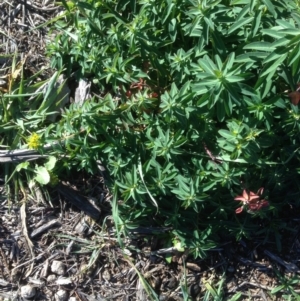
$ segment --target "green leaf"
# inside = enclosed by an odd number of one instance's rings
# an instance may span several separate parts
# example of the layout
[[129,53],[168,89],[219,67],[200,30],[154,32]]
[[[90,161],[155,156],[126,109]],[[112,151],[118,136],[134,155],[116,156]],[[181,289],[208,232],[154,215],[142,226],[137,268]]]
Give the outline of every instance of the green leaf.
[[191,85],[190,81],[186,81],[182,87],[181,88],[178,95],[180,96],[178,97],[184,97],[188,92],[189,89],[190,91],[190,85]]
[[237,301],[241,298],[242,294],[243,293],[239,292],[237,293],[229,299],[227,300],[230,301]]
[[266,6],[268,10],[274,17],[275,18],[277,18],[277,14],[275,10],[275,8],[271,1],[269,0],[262,0],[262,1]]
[[218,69],[216,66],[206,54],[203,59],[199,59],[198,62],[199,64],[205,72],[209,73],[214,76],[215,76],[215,72],[214,71]]
[[215,55],[215,59],[217,66],[218,70],[222,70],[223,64],[221,59],[219,55]]
[[279,32],[282,32],[287,35],[292,35],[299,36],[300,34],[300,30],[298,29],[291,28],[289,29],[284,29]]
[[277,69],[280,64],[285,60],[288,54],[285,54],[280,57],[274,62],[271,62],[266,65],[260,75],[260,76],[264,77],[262,76],[268,75],[268,77],[270,76],[269,80],[271,78]]
[[170,22],[168,26],[169,32],[169,34],[171,38],[172,42],[175,42],[177,34],[176,27],[176,25],[177,23],[175,18],[173,18]]
[[178,93],[178,90],[175,84],[176,83],[172,83],[170,92],[170,96],[173,98],[177,98],[176,97]]
[[36,181],[41,184],[44,185],[48,184],[50,181],[50,175],[48,171],[45,167],[41,166],[37,166],[35,169],[35,174],[36,172],[35,179]]
[[244,81],[244,78],[243,78],[239,76],[236,76],[232,75],[230,76],[226,76],[226,81],[229,83],[233,83],[237,82]]
[[225,111],[227,115],[227,116],[231,116],[232,114],[233,105],[232,102],[230,94],[228,94],[228,96],[226,100],[224,101],[224,105]]
[[230,5],[236,5],[249,4],[249,0],[231,0]]
[[93,6],[90,4],[86,2],[80,1],[78,1],[77,4],[78,7],[82,9],[91,10],[93,10]]
[[265,64],[275,60],[285,55],[286,55],[286,51],[275,51],[273,52],[267,56],[265,60],[264,59],[263,64]]
[[275,20],[276,23],[284,29],[294,29],[295,27],[290,23],[283,19],[279,19]]
[[241,20],[248,12],[249,14],[250,9],[250,5],[248,4],[249,5],[245,5],[240,11],[236,19],[239,20]]
[[285,34],[280,31],[277,28],[277,30],[273,28],[274,29],[262,29],[260,32],[267,35],[277,39],[280,38],[286,37],[285,36]]
[[239,20],[236,22],[229,28],[227,33],[230,34],[236,30],[239,29],[241,29],[244,25],[249,23],[253,21],[254,18],[252,17],[249,17]]
[[235,62],[240,62],[244,63],[248,61],[251,62],[260,61],[268,56],[268,53],[262,52],[247,52],[247,53],[240,55],[236,57]]
[[223,40],[223,37],[216,31],[212,31],[211,34],[212,40],[215,45],[216,50],[219,54],[220,55],[225,55],[226,53],[226,48],[225,44]]
[[48,171],[54,170],[52,169],[54,168],[57,161],[56,157],[52,156],[50,156],[49,155],[48,160],[44,165]]
[[292,69],[292,75],[294,76],[299,72],[300,68],[300,55],[294,62],[293,60]]
[[217,117],[219,121],[223,121],[225,117],[225,111],[224,107],[223,100],[219,99],[219,102],[218,100],[216,104],[217,108]]
[[[273,43],[272,42],[272,47],[274,47],[278,48],[279,46],[283,46],[287,45],[290,41],[290,39],[285,38],[281,38],[279,39]],[[285,50],[287,53],[288,49],[285,48],[285,49],[282,48],[281,50]],[[278,49],[277,50],[278,52]]]
[[26,162],[19,163],[16,167],[16,171],[18,172],[22,170],[23,169],[28,169],[28,168],[30,164],[30,163],[26,161]]
[[217,132],[223,137],[227,139],[236,139],[236,135],[235,137],[231,132],[227,130],[222,129]]
[[171,264],[172,262],[173,255],[171,253],[167,253],[166,255],[165,253],[165,259],[167,263]]
[[243,83],[239,83],[240,90],[242,94],[250,96],[257,96],[257,91],[248,85],[247,85]]
[[215,30],[214,25],[214,24],[211,20],[206,17],[204,17],[204,20],[211,30]]
[[216,298],[218,297],[217,291],[211,286],[209,282],[204,282],[205,287],[215,299]]
[[179,252],[184,252],[185,249],[184,248],[182,245],[183,244],[179,241],[175,242],[174,243],[174,248]]
[[269,52],[276,49],[275,47],[272,47],[272,43],[266,42],[252,42],[254,43],[249,43],[249,44],[243,47],[243,49],[247,49],[258,50]]
[[162,24],[164,24],[170,15],[175,4],[171,2],[169,2],[164,12],[163,13],[164,16],[162,20]]
[[280,285],[271,290],[271,294],[274,294],[284,289],[285,287],[285,285]]
[[288,63],[289,66],[296,60],[300,57],[300,44],[296,45],[294,49],[292,51],[289,56]]
[[261,20],[262,12],[260,9],[260,11],[256,11],[255,15],[255,19],[252,25],[252,29],[251,33],[252,37],[255,37],[257,33],[260,26],[262,26],[261,24]]
[[235,53],[230,53],[227,59],[224,69],[224,73],[227,73],[232,67],[235,60]]
[[[208,85],[201,83],[191,84],[192,91],[196,93],[196,95],[202,95],[208,92],[209,90]],[[207,96],[206,97],[207,99]]]

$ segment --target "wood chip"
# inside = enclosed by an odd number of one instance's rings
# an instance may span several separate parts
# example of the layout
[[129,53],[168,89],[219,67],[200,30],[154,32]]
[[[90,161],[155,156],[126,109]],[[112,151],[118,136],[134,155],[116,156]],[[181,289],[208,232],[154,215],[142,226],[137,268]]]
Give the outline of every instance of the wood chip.
[[263,252],[273,260],[282,265],[290,272],[298,272],[299,270],[299,269],[295,264],[291,263],[289,263],[283,260],[278,256],[277,256],[266,250]]
[[61,224],[58,220],[54,219],[56,220],[52,220],[36,229],[33,231],[32,232],[30,236],[32,238],[39,235],[44,232],[51,228],[52,227],[57,226],[61,226]]
[[61,183],[58,187],[58,191],[70,202],[79,209],[96,221],[99,220],[101,214],[101,210],[89,201],[86,197],[82,196],[79,192],[75,190],[63,183]]
[[186,262],[186,268],[187,268],[193,271],[200,272],[201,270],[201,269],[198,265],[194,263]]

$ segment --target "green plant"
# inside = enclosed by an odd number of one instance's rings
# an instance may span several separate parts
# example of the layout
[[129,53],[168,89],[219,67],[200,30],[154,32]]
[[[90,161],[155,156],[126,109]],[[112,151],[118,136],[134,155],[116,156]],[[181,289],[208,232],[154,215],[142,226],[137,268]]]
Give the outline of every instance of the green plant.
[[[110,176],[107,182],[114,196],[112,205],[118,236],[139,225],[172,227],[169,235],[196,256],[202,256],[222,238],[232,235],[239,239],[244,236],[249,237],[259,232],[262,237],[270,232],[271,227],[282,228],[282,218],[290,214],[288,205],[299,206],[298,162],[299,158],[299,108],[291,104],[285,91],[294,90],[299,79],[300,16],[297,2],[279,0],[273,3],[267,0],[171,1],[144,0],[140,1],[91,0],[84,2],[74,0],[62,1],[66,12],[55,24],[58,34],[48,49],[54,67],[65,68],[68,75],[74,74],[78,78],[84,76],[92,79],[98,94],[103,93],[103,97],[94,97],[80,106],[73,104],[65,108],[56,124],[33,123],[32,130],[42,135],[45,143],[55,143],[52,152],[61,163],[55,170],[57,174],[74,169],[85,169],[91,173],[97,172],[97,160],[101,161],[108,169]],[[265,188],[265,198],[269,206],[250,214],[244,212],[237,216],[235,210],[239,204],[233,199],[244,191],[255,191],[261,187]],[[33,116],[43,116],[51,109],[46,98]],[[16,146],[11,139],[8,144],[12,149]]]
[[[300,300],[300,295],[295,291],[295,287],[298,286],[300,281],[298,277],[296,276],[288,277],[281,275],[276,269],[275,271],[276,275],[279,281],[280,281],[280,285],[272,289],[271,294],[275,294],[279,292],[283,292],[293,296],[293,300]],[[286,295],[285,298],[286,300]]]
[[[53,156],[49,156],[47,162],[42,165],[38,165],[36,164],[34,170],[31,166],[30,162],[26,161],[18,164],[15,169],[11,176],[12,177],[14,177],[15,173],[20,173],[21,170],[25,170],[29,171],[32,175],[32,179],[29,183],[29,186],[33,186],[37,183],[43,185],[51,183],[52,185],[56,185],[58,183],[58,179],[57,176],[53,175],[52,170],[54,169],[56,162],[56,158]],[[6,181],[9,182],[10,178]]]
[[217,301],[222,300],[224,295],[223,294],[223,289],[222,291],[224,279],[223,279],[218,283],[218,287],[217,289],[213,288],[209,282],[206,282],[205,284],[206,292],[204,296],[204,300],[208,301],[209,299],[210,301],[210,296],[214,297],[213,298],[213,300]]
[[[54,85],[58,78],[59,72],[55,73],[52,78],[47,81],[36,83],[38,77],[42,71],[27,78],[23,76],[23,67],[24,61],[17,61],[17,53],[13,57],[10,70],[7,76],[8,83],[6,92],[0,95],[1,102],[0,121],[0,136],[2,149],[1,154],[3,161],[3,174],[6,184],[12,181],[14,185],[7,185],[7,192],[10,200],[13,196],[18,201],[19,189],[23,190],[25,180],[33,186],[35,181],[41,184],[48,184],[50,180],[55,181],[56,177],[55,173],[53,173],[56,161],[56,157],[52,156],[48,157],[49,153],[49,145],[45,147],[45,130],[49,124],[48,116],[55,113],[57,97],[61,88],[59,84],[55,90]],[[45,153],[47,148],[47,154],[44,159],[38,159],[42,157],[39,153]],[[30,160],[39,161],[39,164],[30,163]],[[14,193],[9,189],[14,186]],[[35,149],[40,151],[31,150],[29,149]]]

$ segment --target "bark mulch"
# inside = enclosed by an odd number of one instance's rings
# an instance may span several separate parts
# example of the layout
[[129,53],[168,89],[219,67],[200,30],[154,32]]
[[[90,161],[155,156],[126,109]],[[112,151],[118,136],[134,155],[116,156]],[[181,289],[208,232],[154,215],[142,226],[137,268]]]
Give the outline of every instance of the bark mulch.
[[[19,203],[10,203],[6,197],[3,180],[0,179],[0,300],[100,300],[148,300],[151,289],[158,295],[160,301],[174,300],[179,301],[184,300],[183,292],[185,288],[193,300],[203,300],[205,291],[223,286],[224,296],[218,300],[229,300],[237,291],[242,293],[240,300],[284,300],[281,293],[274,295],[270,293],[273,288],[281,284],[279,274],[287,277],[298,276],[300,255],[299,220],[291,218],[285,223],[293,229],[287,236],[282,232],[283,251],[278,253],[275,242],[264,243],[264,237],[252,241],[225,241],[219,248],[209,251],[206,259],[194,259],[171,248],[164,248],[163,236],[152,235],[153,231],[162,233],[169,229],[137,229],[126,237],[121,248],[116,238],[111,212],[110,202],[111,196],[101,175],[91,177],[83,173],[78,173],[73,179],[62,183],[51,192],[51,202],[47,202],[43,191],[38,188],[33,192],[19,194]],[[45,46],[49,42],[48,27],[43,25],[62,11],[52,0],[0,0],[0,87],[4,93],[12,56],[17,53],[20,60],[26,58],[25,68],[30,75],[44,68],[40,80],[49,77],[53,72],[49,66],[49,60],[45,55]],[[166,255],[171,255],[171,262],[167,262]]]

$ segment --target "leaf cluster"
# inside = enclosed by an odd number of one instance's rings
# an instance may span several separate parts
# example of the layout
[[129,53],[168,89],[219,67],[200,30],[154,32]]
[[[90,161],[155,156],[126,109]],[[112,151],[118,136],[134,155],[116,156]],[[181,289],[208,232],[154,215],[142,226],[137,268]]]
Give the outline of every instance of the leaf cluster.
[[[266,236],[273,235],[271,229],[280,228],[280,218],[284,216],[286,207],[299,205],[298,163],[299,159],[299,109],[288,102],[285,91],[294,89],[299,80],[300,46],[300,14],[296,1],[242,0],[183,0],[143,0],[139,1],[109,0],[63,1],[65,11],[53,30],[58,33],[48,49],[54,68],[65,68],[68,75],[90,77],[95,85],[105,96],[89,100],[81,107],[73,105],[65,109],[59,121],[44,128],[45,141],[63,141],[54,151],[61,161],[60,171],[76,168],[95,172],[97,163],[101,161],[108,169],[110,176],[109,184],[114,196],[112,205],[117,228],[120,233],[139,226],[167,226],[172,228],[172,237],[178,239],[197,256],[201,256],[220,239],[232,234],[239,239],[244,236],[249,237],[255,233]],[[245,212],[237,217],[234,213],[239,204],[232,199],[244,189],[255,191],[264,186],[270,206],[267,210],[252,215]],[[45,114],[47,106],[36,111]]]

